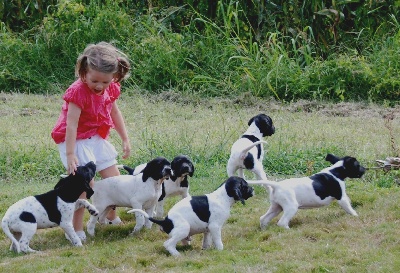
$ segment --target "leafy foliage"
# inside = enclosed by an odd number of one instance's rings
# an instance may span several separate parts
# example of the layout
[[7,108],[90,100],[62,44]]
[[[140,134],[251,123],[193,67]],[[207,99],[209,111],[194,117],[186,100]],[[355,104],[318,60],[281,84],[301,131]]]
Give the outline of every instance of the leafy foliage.
[[[400,67],[398,57],[400,25],[398,21],[398,1],[330,1],[325,3],[320,1],[186,1],[184,5],[182,1],[106,1],[90,0],[30,1],[8,1],[2,8],[3,19],[0,28],[2,42],[0,46],[0,90],[39,93],[59,93],[73,81],[75,59],[87,44],[102,41],[112,42],[130,57],[133,66],[132,75],[125,86],[157,93],[172,89],[181,92],[197,93],[201,96],[225,96],[232,97],[247,93],[260,97],[271,97],[284,101],[303,99],[324,99],[336,101],[356,100],[395,101],[400,91],[398,77]],[[23,14],[18,8],[25,7]]]

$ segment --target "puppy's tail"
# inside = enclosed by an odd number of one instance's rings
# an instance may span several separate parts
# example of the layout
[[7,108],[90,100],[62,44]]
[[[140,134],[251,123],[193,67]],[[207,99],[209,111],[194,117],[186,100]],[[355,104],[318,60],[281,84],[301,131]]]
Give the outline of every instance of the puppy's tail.
[[11,232],[9,228],[9,224],[7,220],[3,218],[1,223],[3,231],[7,236],[8,237],[9,237],[12,242],[12,243],[16,248],[17,253],[20,253],[21,251],[19,242],[16,239]]
[[258,145],[263,144],[269,144],[265,141],[261,140],[256,142],[255,142],[250,145],[242,150],[240,154],[240,159],[243,160],[245,159],[249,150]]
[[116,164],[117,168],[126,170],[130,175],[134,175],[135,176],[141,173],[146,166],[147,166],[147,163],[146,163],[138,165],[134,168],[128,167],[130,166],[122,165],[117,165]]
[[171,220],[167,217],[164,219],[156,219],[151,217],[144,211],[140,209],[132,209],[126,212],[129,213],[133,213],[137,212],[142,214],[144,217],[148,219],[152,222],[161,226],[162,230],[168,234],[172,229],[173,225]]
[[125,165],[117,165],[118,170],[119,169],[123,169],[129,173],[131,175],[133,175],[135,169],[127,166]]
[[269,180],[247,180],[245,181],[249,184],[255,185],[259,185],[270,186],[271,188],[275,188],[275,187],[279,186],[279,182],[277,182]]
[[142,214],[145,218],[150,219],[152,218],[143,210],[139,209],[132,209],[126,212],[132,214],[136,212],[137,212]]

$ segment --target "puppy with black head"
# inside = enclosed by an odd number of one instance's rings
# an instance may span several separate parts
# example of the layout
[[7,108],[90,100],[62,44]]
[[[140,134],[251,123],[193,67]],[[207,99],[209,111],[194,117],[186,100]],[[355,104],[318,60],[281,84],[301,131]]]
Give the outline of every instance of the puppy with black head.
[[218,250],[223,250],[223,245],[221,237],[221,231],[224,224],[230,215],[230,208],[237,200],[245,204],[245,200],[253,196],[254,189],[249,186],[245,180],[239,177],[230,177],[216,190],[209,194],[184,198],[174,205],[163,220],[158,220],[153,218],[142,210],[132,209],[128,213],[142,214],[151,221],[161,226],[162,230],[169,235],[169,239],[164,243],[164,247],[168,250],[170,254],[176,256],[180,254],[175,247],[179,241],[187,245],[187,239],[192,235],[202,233],[204,234],[202,248],[207,250],[213,243]]
[[82,246],[82,242],[75,232],[72,224],[73,212],[80,207],[86,207],[92,215],[97,215],[97,209],[86,200],[77,198],[86,191],[88,199],[94,193],[89,183],[95,175],[96,166],[92,161],[83,166],[78,166],[75,175],[70,174],[69,176],[60,179],[53,190],[43,194],[26,197],[13,204],[6,212],[2,220],[2,229],[12,242],[10,249],[20,253],[21,251],[25,253],[36,251],[29,247],[29,242],[38,229],[51,228],[59,225],[71,239],[73,246]]
[[[118,207],[126,207],[139,209],[143,209],[151,215],[153,214],[157,201],[161,194],[162,190],[161,184],[173,174],[170,162],[166,159],[162,157],[158,157],[141,166],[139,172],[132,175],[122,175],[106,178],[98,181],[93,185],[94,194],[92,198],[92,204],[96,207],[99,212],[98,216],[91,216],[87,224],[87,230],[89,235],[94,236],[96,222],[103,224],[107,223],[106,218],[109,211]],[[152,223],[141,216],[136,218],[136,224],[132,233],[136,233],[145,226],[150,228]]]
[[[184,155],[178,155],[172,160],[171,165],[173,175],[171,176],[162,183],[162,193],[158,200],[155,212],[155,217],[160,218],[164,215],[164,202],[167,197],[177,196],[181,196],[182,199],[189,196],[189,185],[188,176],[192,177],[194,173],[195,169],[193,163],[188,156]],[[134,175],[144,167],[140,165],[134,169],[124,165],[118,165],[118,167],[126,170],[129,174]]]
[[260,224],[261,228],[266,227],[271,220],[283,211],[283,214],[277,224],[282,227],[289,228],[289,222],[296,213],[298,209],[307,209],[316,208],[328,205],[333,201],[337,200],[339,205],[348,213],[357,217],[356,211],[352,208],[350,200],[345,191],[345,178],[361,178],[365,172],[365,168],[353,157],[347,156],[340,158],[332,154],[328,154],[325,159],[333,165],[322,170],[320,172],[309,177],[295,178],[288,179],[278,182],[263,180],[254,181],[248,180],[248,184],[254,184],[267,185],[271,187],[270,199],[271,205],[266,214],[260,217]]
[[227,173],[229,177],[236,174],[240,177],[244,178],[244,171],[245,169],[249,170],[255,174],[257,179],[267,179],[262,163],[264,156],[264,149],[263,144],[267,144],[267,142],[262,140],[264,137],[271,136],[275,133],[275,128],[272,119],[268,116],[264,114],[260,114],[251,118],[248,122],[249,127],[245,133],[233,145],[231,149],[230,157],[227,164]]

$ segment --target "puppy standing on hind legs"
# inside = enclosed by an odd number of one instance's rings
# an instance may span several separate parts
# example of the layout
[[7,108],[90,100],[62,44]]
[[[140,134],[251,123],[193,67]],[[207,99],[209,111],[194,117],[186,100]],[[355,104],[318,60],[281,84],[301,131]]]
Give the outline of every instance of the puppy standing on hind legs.
[[56,185],[54,189],[46,193],[34,196],[30,196],[20,200],[9,207],[4,216],[1,223],[3,231],[12,241],[10,249],[20,253],[21,251],[25,253],[36,251],[29,247],[29,242],[38,229],[49,228],[59,225],[71,239],[73,246],[82,246],[82,242],[74,230],[72,223],[73,213],[77,207],[86,207],[92,215],[97,215],[97,210],[86,200],[78,199],[80,195],[85,191],[89,197],[94,193],[89,184],[95,174],[96,166],[92,161],[83,166],[78,166],[75,174],[61,179]]
[[273,189],[270,194],[270,199],[271,205],[266,214],[260,217],[260,227],[265,228],[271,220],[283,211],[283,214],[277,225],[289,229],[289,222],[296,213],[298,209],[310,209],[329,205],[333,200],[337,200],[339,205],[348,213],[357,217],[356,211],[351,206],[350,200],[345,191],[345,178],[361,178],[365,172],[365,168],[353,157],[348,156],[340,158],[329,153],[325,159],[333,165],[309,177],[287,179],[280,182],[276,182],[264,180],[260,180],[256,181],[248,180],[248,184],[255,184],[268,185]]
[[230,156],[227,165],[227,170],[228,178],[236,174],[244,179],[244,170],[246,169],[254,173],[259,180],[267,179],[262,163],[264,155],[264,151],[263,144],[268,143],[262,140],[263,137],[270,136],[275,133],[275,128],[272,119],[268,116],[264,114],[260,114],[251,118],[248,122],[249,127],[245,133],[232,146]]

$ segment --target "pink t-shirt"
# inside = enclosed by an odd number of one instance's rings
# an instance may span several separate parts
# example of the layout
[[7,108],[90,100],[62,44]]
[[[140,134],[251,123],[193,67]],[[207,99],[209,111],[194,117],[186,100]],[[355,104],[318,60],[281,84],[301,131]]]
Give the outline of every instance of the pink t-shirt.
[[65,141],[67,115],[69,102],[76,104],[81,110],[81,114],[78,122],[77,135],[77,139],[86,139],[97,134],[106,139],[108,138],[110,131],[114,126],[111,116],[111,112],[114,101],[120,96],[120,84],[112,82],[102,95],[96,95],[88,88],[87,84],[78,79],[68,88],[63,96],[64,101],[61,113],[52,131],[51,135],[54,141],[58,144]]

